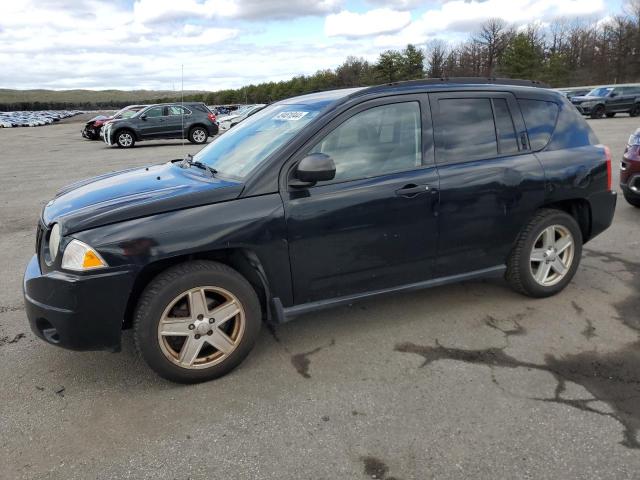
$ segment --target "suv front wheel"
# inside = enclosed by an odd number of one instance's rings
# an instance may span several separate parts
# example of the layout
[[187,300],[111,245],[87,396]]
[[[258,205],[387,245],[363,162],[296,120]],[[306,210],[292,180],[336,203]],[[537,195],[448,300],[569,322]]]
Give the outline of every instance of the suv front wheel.
[[555,294],[564,289],[574,276],[580,261],[582,249],[582,233],[575,219],[564,211],[549,209],[543,209],[537,213],[521,233],[507,263],[506,279],[514,290],[531,297],[547,297]]
[[132,148],[135,144],[135,138],[133,133],[129,130],[120,130],[116,135],[116,142],[119,148]]
[[189,142],[196,144],[202,144],[206,143],[208,136],[208,132],[204,127],[196,126],[191,129],[189,133]]
[[261,307],[255,291],[243,276],[226,265],[210,261],[192,261],[175,266],[158,275],[147,287],[139,300],[134,319],[134,335],[138,350],[149,366],[165,379],[182,383],[195,383],[210,380],[224,375],[241,363],[253,347],[261,327]]
[[596,105],[593,109],[591,113],[591,118],[594,119],[599,119],[605,116],[606,110],[604,105]]

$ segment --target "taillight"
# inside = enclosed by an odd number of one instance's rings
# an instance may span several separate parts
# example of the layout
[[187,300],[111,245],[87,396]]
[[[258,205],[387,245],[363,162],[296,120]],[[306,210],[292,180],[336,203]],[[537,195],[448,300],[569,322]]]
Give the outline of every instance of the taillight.
[[607,173],[607,190],[610,191],[612,190],[612,158],[611,153],[609,147],[605,146],[603,146],[605,154]]
[[217,122],[216,121],[216,117],[213,113],[209,113],[208,115],[208,119],[213,123]]

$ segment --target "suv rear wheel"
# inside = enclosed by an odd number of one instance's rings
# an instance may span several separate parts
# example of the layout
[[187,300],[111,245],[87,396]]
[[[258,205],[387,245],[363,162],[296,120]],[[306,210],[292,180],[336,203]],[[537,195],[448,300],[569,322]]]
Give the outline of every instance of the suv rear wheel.
[[563,211],[550,209],[544,209],[539,211],[522,231],[514,248],[508,260],[506,278],[513,289],[525,295],[533,297],[547,297],[555,294],[562,290],[572,279],[579,265],[582,249],[582,233],[577,223],[573,217]]
[[630,109],[629,115],[632,117],[638,117],[636,116],[640,115],[640,103],[635,103],[631,110]]
[[253,347],[261,327],[261,308],[255,291],[243,276],[226,265],[210,261],[194,261],[175,266],[158,275],[147,287],[139,300],[134,320],[134,334],[138,350],[149,366],[165,379],[182,383],[195,383],[217,378],[227,373],[241,363]]
[[200,126],[196,126],[191,129],[189,133],[189,141],[195,144],[202,144],[206,143],[208,137],[208,133],[205,128]]
[[116,142],[118,147],[125,148],[132,148],[135,144],[135,138],[133,132],[126,130],[120,130],[116,135]]

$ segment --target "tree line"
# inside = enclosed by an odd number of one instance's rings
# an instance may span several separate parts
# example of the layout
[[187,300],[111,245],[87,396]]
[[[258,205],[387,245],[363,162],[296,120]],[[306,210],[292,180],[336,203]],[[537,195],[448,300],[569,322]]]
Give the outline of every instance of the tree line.
[[[190,101],[203,101],[210,105],[246,103],[268,103],[292,96],[327,89],[372,85],[427,77],[432,78],[465,76],[518,78],[543,81],[553,87],[560,87],[635,82],[640,81],[640,0],[628,0],[621,13],[605,20],[559,19],[543,27],[536,22],[518,28],[499,19],[491,19],[482,24],[477,32],[461,43],[452,44],[440,39],[433,40],[422,46],[408,45],[403,50],[388,50],[381,52],[374,62],[350,55],[338,68],[318,71],[314,74],[296,76],[289,80],[248,85],[241,88],[188,94],[184,99]],[[17,102],[1,104],[0,109],[8,110],[51,109],[94,109],[123,107],[131,101],[93,101],[79,103]],[[176,98],[164,97],[146,100],[142,103],[163,103]]]

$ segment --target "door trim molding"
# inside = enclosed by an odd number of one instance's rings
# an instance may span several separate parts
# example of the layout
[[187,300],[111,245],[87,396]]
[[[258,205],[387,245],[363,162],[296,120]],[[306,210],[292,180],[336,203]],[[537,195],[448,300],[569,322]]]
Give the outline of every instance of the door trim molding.
[[272,299],[273,318],[278,323],[284,323],[292,320],[299,315],[323,309],[346,304],[386,294],[425,289],[478,278],[498,276],[506,271],[506,264],[454,275],[442,277],[414,283],[383,289],[333,298],[325,300],[310,302],[289,307],[283,307],[281,301],[278,297]]

